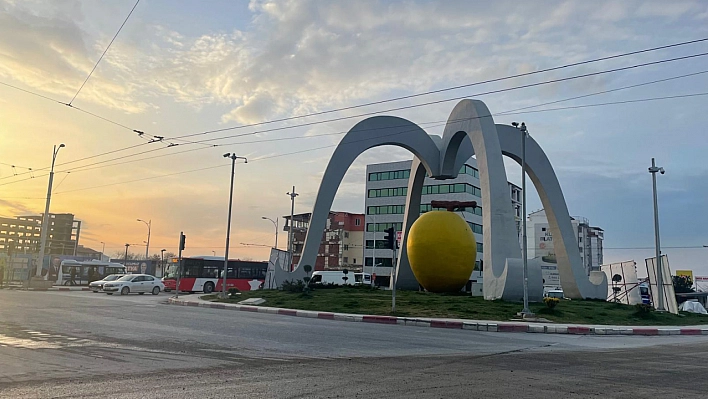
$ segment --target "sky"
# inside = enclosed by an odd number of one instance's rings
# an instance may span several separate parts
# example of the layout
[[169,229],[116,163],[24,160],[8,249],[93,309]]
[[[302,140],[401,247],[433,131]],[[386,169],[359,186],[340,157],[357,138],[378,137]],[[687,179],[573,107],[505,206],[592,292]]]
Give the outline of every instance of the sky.
[[[708,3],[703,1],[496,1],[251,1],[141,0],[84,87],[76,93],[135,4],[135,0],[83,1],[0,0],[0,217],[43,213],[53,144],[65,143],[57,156],[51,213],[70,212],[82,221],[81,244],[114,254],[130,242],[139,253],[148,228],[136,219],[152,220],[151,254],[164,248],[175,253],[180,230],[187,234],[187,255],[224,253],[231,162],[221,156],[228,151],[249,159],[236,165],[231,257],[266,259],[274,238],[274,226],[262,217],[276,218],[290,213],[290,188],[297,187],[296,213],[311,211],[322,174],[338,140],[366,114],[396,115],[422,125],[429,134],[439,134],[458,97],[484,100],[498,123],[525,122],[554,165],[571,214],[585,217],[605,231],[605,262],[636,260],[639,265],[653,254],[654,235],[651,175],[647,171],[653,156],[667,172],[657,177],[662,245],[673,269],[691,269],[698,275],[708,275],[708,164],[704,157],[708,150],[708,56],[700,56],[525,88],[515,87],[708,52],[708,41],[485,84],[301,118],[290,118],[464,85],[634,51],[708,37]],[[356,160],[340,187],[332,210],[364,213],[365,164],[411,159],[410,152],[385,146],[367,151]],[[520,167],[507,161],[508,180],[520,185]],[[537,193],[528,187],[528,212],[541,208]],[[526,113],[500,114],[526,106]],[[435,104],[390,110],[430,102]],[[278,246],[285,248],[284,232]]]

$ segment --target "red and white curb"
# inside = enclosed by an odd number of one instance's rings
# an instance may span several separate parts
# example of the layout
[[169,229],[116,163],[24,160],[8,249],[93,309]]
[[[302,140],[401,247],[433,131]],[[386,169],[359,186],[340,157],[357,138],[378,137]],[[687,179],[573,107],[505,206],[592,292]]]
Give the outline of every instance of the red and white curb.
[[38,288],[31,288],[13,287],[9,287],[7,288],[15,290],[32,291],[90,291],[90,287],[60,287]]
[[461,321],[438,319],[367,315],[323,312],[267,307],[217,303],[205,301],[190,301],[172,297],[168,299],[168,303],[176,305],[222,309],[293,316],[342,321],[414,326],[492,332],[538,333],[551,334],[596,335],[629,335],[652,336],[681,335],[708,335],[708,327],[602,327],[578,325],[554,325],[484,321]]

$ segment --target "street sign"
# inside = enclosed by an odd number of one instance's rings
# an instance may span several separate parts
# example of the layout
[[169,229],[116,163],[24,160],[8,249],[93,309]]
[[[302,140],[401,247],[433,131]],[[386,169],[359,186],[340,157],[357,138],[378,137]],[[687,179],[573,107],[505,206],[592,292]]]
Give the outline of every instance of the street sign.
[[400,246],[400,242],[402,237],[402,233],[401,231],[397,231],[396,234],[396,239]]

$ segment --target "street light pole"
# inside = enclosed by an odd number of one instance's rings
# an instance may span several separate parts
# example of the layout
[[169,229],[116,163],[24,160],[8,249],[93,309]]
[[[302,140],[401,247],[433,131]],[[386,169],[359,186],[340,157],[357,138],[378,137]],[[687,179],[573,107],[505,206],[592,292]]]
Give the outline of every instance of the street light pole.
[[151,220],[147,221],[145,221],[141,219],[136,220],[145,223],[148,228],[148,234],[147,238],[146,247],[145,260],[149,260],[149,250],[151,231]]
[[165,273],[165,269],[164,252],[167,250],[165,249],[161,249],[161,272],[162,276],[160,277],[164,277]]
[[54,172],[54,168],[55,162],[59,149],[66,147],[63,143],[58,146],[54,145],[52,161],[49,177],[47,195],[44,214],[42,220],[40,239],[40,246],[39,259],[37,263],[36,276],[41,276],[41,272],[43,267],[43,263],[46,247],[46,243],[48,234],[49,218],[49,213]]
[[520,126],[516,122],[512,122],[513,126],[520,130],[522,138],[521,162],[522,170],[522,249],[523,271],[523,309],[521,313],[522,317],[528,317],[533,315],[529,308],[528,289],[528,257],[527,238],[526,201],[526,164],[525,160],[526,150],[526,139],[528,135],[527,127],[523,121]]
[[105,252],[105,242],[100,242],[102,245],[101,257],[100,260],[103,261],[103,256]]
[[266,217],[263,216],[262,219],[271,221],[274,225],[275,227],[275,241],[274,248],[277,249],[278,247],[277,242],[278,244],[278,218],[276,218],[275,222],[273,219]]
[[[128,253],[128,249],[130,245],[131,244],[127,243],[125,245],[125,250],[124,263],[127,263]],[[128,265],[123,265],[126,266]]]
[[225,250],[223,274],[222,287],[222,298],[227,298],[227,291],[226,284],[228,268],[228,257],[230,237],[231,227],[231,222],[233,198],[233,193],[235,170],[235,164],[237,159],[243,159],[247,164],[247,158],[238,156],[234,153],[226,153],[223,157],[232,159],[232,166],[230,182],[230,191],[228,212],[227,229]]
[[294,247],[293,243],[294,235],[294,203],[295,199],[299,194],[295,192],[295,186],[293,186],[291,192],[285,193],[290,196],[291,200],[291,206],[290,225],[288,233],[289,233],[288,242],[289,264],[290,262],[289,271],[292,271],[294,268],[293,264],[294,252]]
[[658,296],[657,301],[656,311],[661,312],[666,311],[664,302],[664,298],[663,275],[660,242],[659,226],[658,207],[656,181],[656,173],[658,172],[664,175],[665,171],[662,166],[661,168],[656,166],[654,157],[652,160],[652,166],[648,170],[651,175],[652,173],[653,193],[654,216],[655,232],[655,244],[656,258],[657,280],[657,292]]

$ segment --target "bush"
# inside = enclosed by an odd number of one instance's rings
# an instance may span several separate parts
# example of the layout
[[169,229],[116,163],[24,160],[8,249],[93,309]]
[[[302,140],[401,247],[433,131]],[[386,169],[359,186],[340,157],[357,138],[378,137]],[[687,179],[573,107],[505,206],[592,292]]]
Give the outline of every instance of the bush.
[[543,300],[543,301],[549,309],[554,309],[556,306],[560,301],[560,299],[559,298],[549,297],[545,297]]
[[305,284],[303,280],[287,280],[283,282],[282,286],[282,290],[288,292],[296,293],[300,293],[304,291],[306,285]]
[[655,309],[649,304],[636,304],[635,307],[636,312],[635,313],[640,316],[645,316],[651,314],[651,312]]
[[240,293],[240,291],[236,288],[229,288],[228,290],[229,298],[233,299],[237,297]]

